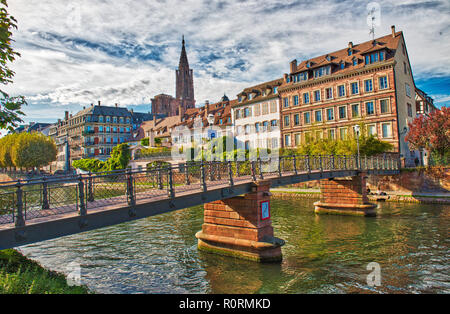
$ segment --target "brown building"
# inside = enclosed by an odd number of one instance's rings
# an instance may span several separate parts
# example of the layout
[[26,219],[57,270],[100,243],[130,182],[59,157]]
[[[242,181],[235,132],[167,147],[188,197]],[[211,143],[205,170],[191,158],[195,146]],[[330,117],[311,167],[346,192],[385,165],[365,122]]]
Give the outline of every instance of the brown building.
[[281,139],[284,147],[293,147],[317,137],[334,139],[347,138],[355,125],[364,122],[369,134],[373,134],[394,145],[394,152],[398,152],[405,157],[413,157],[416,152],[410,152],[404,139],[407,129],[407,123],[413,121],[412,106],[416,104],[415,95],[415,86],[402,31],[396,32],[392,25],[392,33],[382,37],[356,45],[349,41],[347,48],[297,63],[297,59],[290,63],[290,73],[285,75],[283,84],[278,90],[281,102]]
[[193,81],[193,70],[189,68],[189,64],[185,47],[185,41],[183,35],[182,44],[182,48],[178,68],[176,71],[176,98],[166,94],[159,94],[152,99],[152,114],[162,114],[168,116],[183,115],[187,109],[195,107],[194,86]]

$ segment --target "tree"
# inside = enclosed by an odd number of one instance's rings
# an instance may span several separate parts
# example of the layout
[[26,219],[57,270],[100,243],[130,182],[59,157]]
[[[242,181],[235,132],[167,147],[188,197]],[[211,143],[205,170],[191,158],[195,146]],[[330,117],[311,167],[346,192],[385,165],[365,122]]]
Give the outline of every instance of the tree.
[[446,107],[442,107],[440,110],[438,109],[432,112],[428,116],[422,115],[415,118],[412,123],[408,123],[409,130],[405,138],[405,140],[411,149],[425,149],[438,154],[441,158],[450,153],[450,108]]
[[[11,43],[13,42],[12,37],[12,30],[17,28],[17,22],[15,18],[8,13],[6,9],[7,5],[7,0],[0,0],[1,9],[0,10],[0,84],[6,85],[14,81],[12,79],[15,73],[9,68],[8,63],[15,61],[16,57],[20,57],[20,54],[12,48]],[[0,102],[0,129],[8,129],[12,132],[19,123],[23,121],[19,116],[24,114],[21,110],[22,105],[26,104],[25,98],[22,96],[12,97],[4,91],[0,89],[0,93],[1,97]]]
[[19,134],[12,133],[14,134],[9,134],[0,139],[0,167],[4,168],[13,167],[14,167],[14,164],[11,158],[11,151],[17,138]]
[[141,139],[141,145],[145,146],[149,146],[149,138],[145,138]]
[[27,168],[39,168],[48,164],[56,159],[57,153],[56,145],[52,139],[40,133],[20,133],[15,139],[14,144],[11,149],[10,155],[12,161],[16,167]]
[[71,163],[74,168],[80,169],[85,171],[98,172],[117,170],[119,170],[127,168],[131,155],[129,147],[127,143],[122,143],[113,148],[110,158],[105,161],[101,161],[97,159],[91,158],[75,160]]

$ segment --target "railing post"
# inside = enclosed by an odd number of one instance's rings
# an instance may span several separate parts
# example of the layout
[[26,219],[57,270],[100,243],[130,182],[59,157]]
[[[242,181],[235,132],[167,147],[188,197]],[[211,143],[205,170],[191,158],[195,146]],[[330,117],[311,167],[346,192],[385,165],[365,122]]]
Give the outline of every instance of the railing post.
[[297,171],[296,159],[296,155],[294,153],[293,158],[293,167],[294,173],[296,176],[298,172]]
[[322,174],[323,172],[323,166],[322,155],[319,155],[319,169]]
[[17,189],[16,194],[17,203],[16,201],[16,212],[15,223],[15,227],[20,227],[25,226],[25,222],[23,210],[23,190],[22,188],[23,186],[19,179],[16,185]]
[[230,186],[233,186],[234,185],[233,176],[232,165],[231,161],[229,161],[227,162],[228,168],[229,182]]
[[80,205],[78,210],[78,214],[81,216],[83,216],[87,215],[87,213],[84,195],[84,184],[83,179],[81,174],[79,177],[78,187],[79,191],[79,197]]
[[259,156],[258,158],[259,162],[260,178],[262,180],[264,179],[263,174],[262,160]]
[[306,169],[308,173],[311,173],[310,156],[308,155],[306,155]]
[[281,162],[281,158],[283,157],[278,156],[278,174],[280,178],[282,175]]
[[344,170],[347,170],[347,157],[345,154],[343,157],[344,166]]
[[128,168],[126,178],[127,176],[127,190],[126,188],[127,194],[127,199],[128,205],[133,206],[135,206],[135,199],[133,185],[133,179],[130,168]]
[[162,174],[161,167],[159,167],[158,170],[157,175],[158,173],[158,187],[161,191],[163,189],[163,185]]
[[93,181],[92,174],[89,170],[88,187],[88,196],[87,200],[88,202],[92,202],[94,201],[93,186]]
[[43,181],[42,186],[42,209],[49,209],[48,191],[48,184],[45,177],[43,177],[42,180]]
[[189,172],[189,167],[187,161],[185,164],[185,181],[186,185],[190,185]]
[[256,163],[255,161],[251,161],[251,169],[252,177],[253,181],[256,181]]
[[240,161],[236,160],[236,176],[239,177],[240,175],[240,171],[239,162]]
[[168,169],[168,194],[169,198],[174,198],[175,194],[173,183],[173,172],[172,167],[171,165]]
[[331,166],[330,164],[331,169],[329,170],[335,170],[335,156],[333,155],[331,155]]
[[205,167],[203,160],[201,162],[201,177],[202,187],[202,191],[205,192],[207,191],[206,178],[205,174],[205,170],[204,165]]

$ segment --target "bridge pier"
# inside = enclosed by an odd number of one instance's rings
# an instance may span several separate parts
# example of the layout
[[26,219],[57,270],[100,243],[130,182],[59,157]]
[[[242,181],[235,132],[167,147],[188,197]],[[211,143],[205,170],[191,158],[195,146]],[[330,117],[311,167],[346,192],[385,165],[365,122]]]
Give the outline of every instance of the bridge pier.
[[204,223],[201,230],[196,234],[199,250],[260,262],[277,262],[282,260],[281,246],[285,243],[283,240],[274,237],[273,229],[270,217],[270,181],[259,181],[252,184],[252,192],[245,195],[212,202],[204,204]]
[[367,195],[366,180],[366,173],[360,173],[359,175],[345,178],[337,178],[322,180],[320,182],[321,197],[319,201],[315,203],[315,213],[322,214],[338,214],[345,215],[368,216],[376,216],[376,205],[369,202]]

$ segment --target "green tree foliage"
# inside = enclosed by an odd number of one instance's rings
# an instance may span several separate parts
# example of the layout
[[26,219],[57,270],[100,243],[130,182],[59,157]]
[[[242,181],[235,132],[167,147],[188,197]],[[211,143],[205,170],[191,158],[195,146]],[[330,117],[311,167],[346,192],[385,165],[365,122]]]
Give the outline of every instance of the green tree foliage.
[[[294,150],[283,151],[283,154],[288,155],[294,153],[304,155],[356,155],[358,151],[357,146],[357,138],[352,134],[346,139],[332,140],[334,139],[314,139],[307,143],[301,145]],[[367,129],[364,123],[360,123],[360,127],[361,133],[359,137],[359,141],[360,155],[371,156],[387,152],[393,149],[393,145],[387,142],[380,140],[376,137],[367,133]]]
[[[12,37],[12,30],[17,28],[17,20],[7,12],[7,0],[0,0],[0,84],[5,85],[13,82],[14,71],[9,68],[8,63],[15,61],[16,57],[20,56],[20,54],[14,50],[11,44],[13,42]],[[25,115],[21,110],[22,105],[27,104],[23,96],[12,97],[4,91],[0,89],[0,129],[8,129],[12,132],[22,120],[19,115]]]
[[40,133],[20,133],[16,138],[11,150],[11,159],[16,167],[26,168],[43,167],[56,160],[57,152],[56,145],[52,139]]
[[4,168],[9,167],[32,168],[36,167],[38,168],[47,165],[56,159],[57,151],[55,143],[51,138],[47,137],[40,133],[22,133],[18,134],[10,134],[0,139],[0,166]]
[[72,167],[86,171],[97,172],[110,171],[115,170],[119,170],[127,168],[131,155],[129,145],[125,143],[122,143],[113,148],[110,158],[105,161],[99,161],[101,160],[91,158],[87,159],[74,160],[72,163]]
[[142,138],[140,144],[141,142],[141,145],[145,146],[149,146],[149,138]]
[[16,139],[17,138],[19,134],[17,134],[13,133],[5,136],[2,138],[0,138],[0,167],[2,168],[13,167],[15,166],[11,158],[11,151]]

